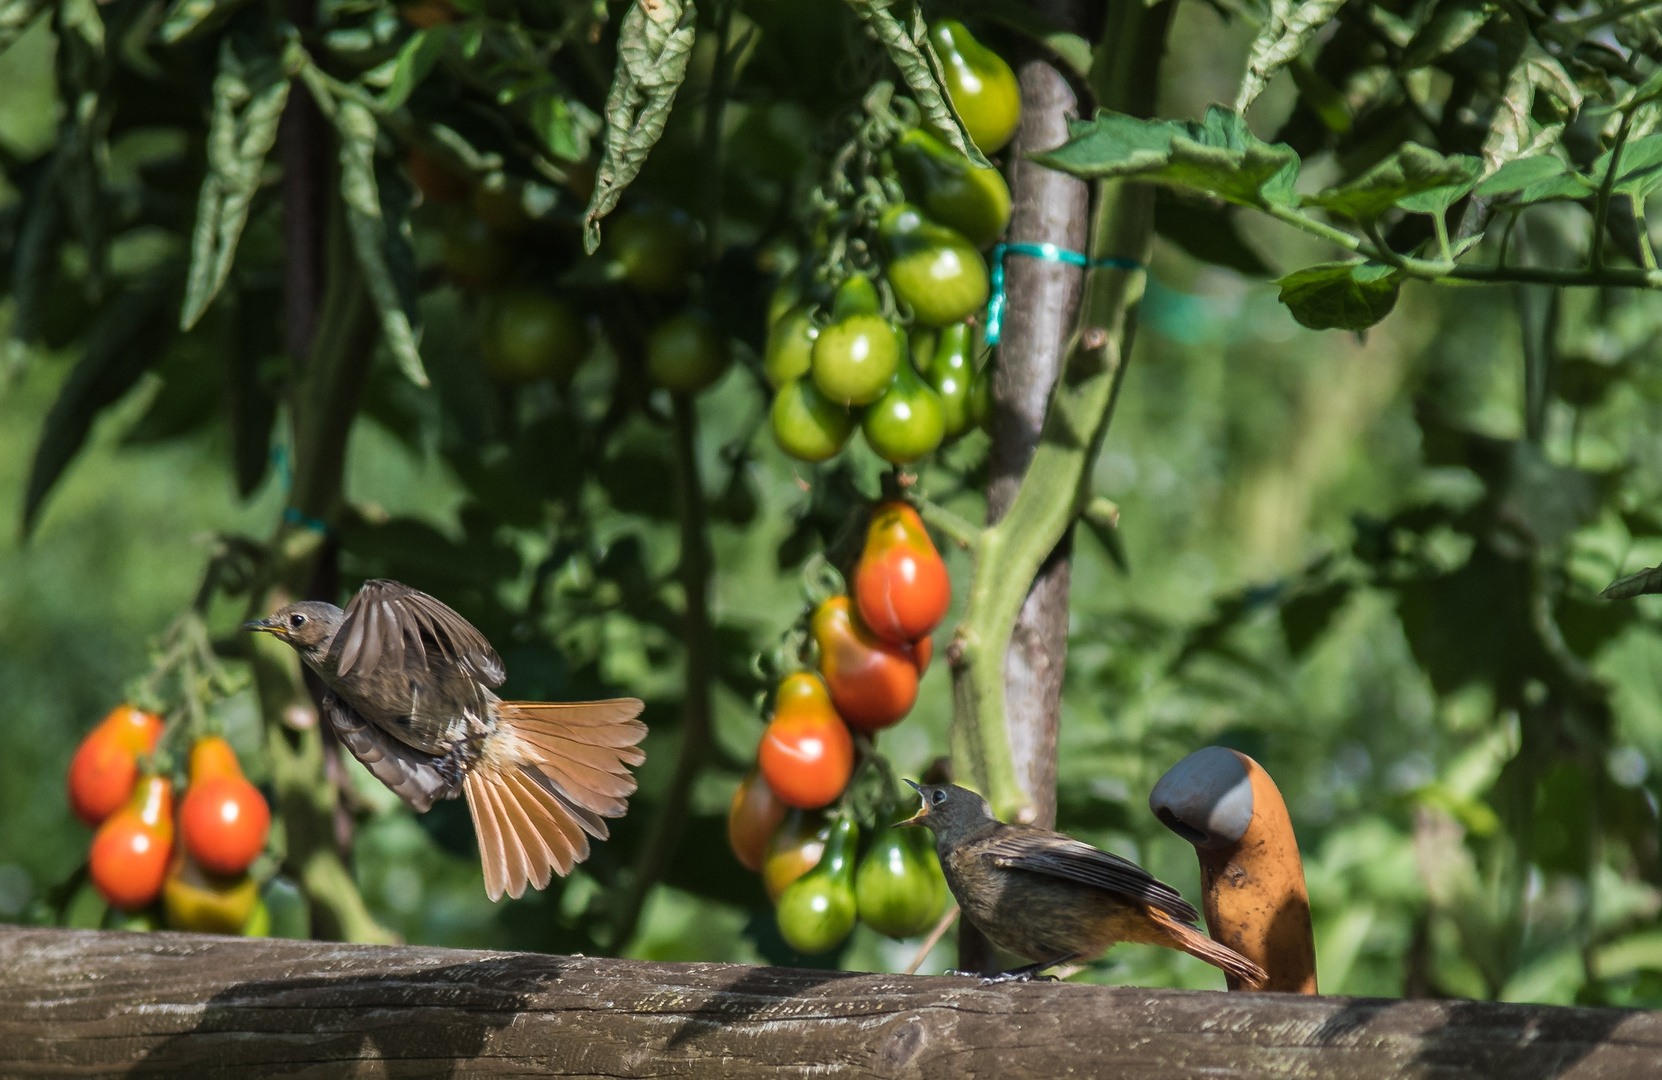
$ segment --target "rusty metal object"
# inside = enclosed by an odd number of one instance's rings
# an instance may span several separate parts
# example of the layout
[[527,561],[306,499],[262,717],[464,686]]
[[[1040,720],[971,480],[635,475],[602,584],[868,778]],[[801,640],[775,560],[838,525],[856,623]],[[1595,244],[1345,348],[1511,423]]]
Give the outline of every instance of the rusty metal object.
[[[1307,994],[1317,994],[1315,954],[1308,899],[1299,851],[1285,803],[1274,781],[1251,757],[1222,747],[1208,747],[1186,757],[1163,776],[1150,794],[1150,808],[1161,821],[1195,847],[1201,869],[1204,915],[1211,937],[1260,965],[1270,976],[1262,990]],[[1234,977],[1228,978],[1229,990],[1243,989]]]

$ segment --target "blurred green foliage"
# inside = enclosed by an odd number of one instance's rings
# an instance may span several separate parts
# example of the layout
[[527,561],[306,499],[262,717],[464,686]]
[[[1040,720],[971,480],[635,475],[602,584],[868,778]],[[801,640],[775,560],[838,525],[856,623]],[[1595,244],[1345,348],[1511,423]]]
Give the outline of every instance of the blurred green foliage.
[[[1121,404],[1095,470],[1096,489],[1122,506],[1116,553],[1083,532],[1077,542],[1062,737],[1058,827],[1135,859],[1195,896],[1193,852],[1146,812],[1145,794],[1166,768],[1199,745],[1226,744],[1257,757],[1286,794],[1305,855],[1324,991],[1661,1006],[1662,605],[1653,596],[1617,606],[1594,598],[1615,577],[1662,561],[1662,386],[1645,367],[1662,332],[1662,296],[1628,291],[1405,287],[1395,313],[1365,336],[1300,329],[1267,282],[1235,271],[1304,265],[1320,256],[1314,240],[1241,215],[1243,241],[1198,254],[1191,218],[1218,209],[1171,200]],[[452,801],[417,819],[354,764],[353,868],[374,916],[411,942],[900,970],[916,949],[862,929],[832,958],[796,958],[779,938],[759,884],[727,852],[722,817],[761,732],[751,660],[799,614],[798,566],[836,533],[843,482],[874,496],[882,463],[856,450],[841,478],[794,464],[760,434],[767,398],[743,363],[700,399],[700,469],[711,515],[717,671],[712,755],[693,788],[684,835],[629,942],[609,940],[610,906],[655,816],[674,765],[682,684],[673,455],[662,402],[648,396],[627,328],[588,357],[569,390],[493,386],[477,358],[479,302],[437,274],[416,310],[432,389],[416,389],[380,354],[351,435],[338,554],[341,585],[387,575],[438,594],[486,631],[507,661],[506,696],[559,699],[627,692],[645,698],[651,731],[632,813],[572,876],[520,901],[486,901],[463,805]],[[262,196],[251,217],[235,292],[102,411],[26,538],[0,533],[0,919],[48,918],[52,889],[77,869],[88,838],[66,807],[61,775],[76,742],[146,668],[146,648],[193,598],[215,534],[267,535],[284,506],[283,470],[266,466],[267,442],[227,423],[226,311],[272,301],[281,207]],[[852,104],[881,64],[839,3],[752,4],[746,18],[766,46],[747,52],[729,118],[723,240],[743,254],[718,268],[717,316],[753,353],[768,281],[752,245],[775,238],[822,125]],[[110,185],[175,195],[111,237],[111,279],[128,282],[180,256],[200,169],[201,118],[160,117],[111,136]],[[66,245],[25,370],[0,393],[0,508],[22,507],[43,422],[79,359],[93,266],[85,248]],[[0,153],[12,178],[51,148],[65,108],[54,90],[54,40],[43,21],[0,56]],[[1159,114],[1187,118],[1232,95],[1251,30],[1198,3],[1178,10]],[[881,741],[902,775],[917,775],[947,747],[948,669],[934,665],[913,716]],[[698,115],[675,113],[634,194],[694,211],[686,178],[699,168]],[[1083,978],[1163,986],[1217,986],[1212,969],[1173,952],[1124,945]],[[922,471],[921,490],[978,520],[979,433]],[[1266,138],[1283,118],[1309,136],[1316,98],[1307,73],[1276,77],[1248,117]],[[263,734],[251,692],[217,707],[256,782]],[[1574,245],[1584,212],[1555,206],[1527,219],[1537,251]],[[413,252],[424,273],[438,262],[448,207],[413,210]],[[564,191],[538,274],[563,273],[578,207]],[[598,109],[606,75],[594,52],[571,99]],[[0,186],[0,232],[16,229],[25,191]],[[198,50],[191,73],[205,103],[214,58]],[[227,637],[241,608],[224,599],[209,614]],[[250,355],[266,373],[286,363],[265,340]],[[635,316],[594,302],[609,334]],[[961,598],[968,560],[942,545]],[[691,93],[711,68],[695,49]],[[950,936],[923,970],[949,966]],[[1321,164],[1356,174],[1371,160]]]

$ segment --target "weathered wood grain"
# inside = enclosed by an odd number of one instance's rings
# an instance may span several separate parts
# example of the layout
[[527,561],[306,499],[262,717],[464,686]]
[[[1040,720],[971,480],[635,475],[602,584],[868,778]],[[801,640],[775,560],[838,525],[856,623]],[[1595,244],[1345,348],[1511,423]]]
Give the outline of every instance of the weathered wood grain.
[[1154,1078],[1318,1077],[1327,1080],[1389,1080],[1400,1077],[1612,1080],[1662,1077],[1662,1013],[1497,1004],[1163,991],[1062,984],[986,985],[967,979],[835,973],[715,964],[669,964],[573,957],[202,936],[0,928],[0,1076],[336,1076],[803,1077],[814,1075],[929,1078],[1063,1076]]

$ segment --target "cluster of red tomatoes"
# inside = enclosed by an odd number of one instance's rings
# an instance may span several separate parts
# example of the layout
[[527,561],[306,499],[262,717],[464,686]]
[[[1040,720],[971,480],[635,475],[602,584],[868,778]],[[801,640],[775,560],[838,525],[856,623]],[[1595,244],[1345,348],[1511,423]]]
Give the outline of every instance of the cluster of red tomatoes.
[[729,812],[729,840],[739,862],[763,876],[784,939],[801,953],[820,953],[835,947],[850,933],[857,918],[895,939],[915,936],[929,929],[945,902],[946,889],[927,832],[882,827],[859,860],[859,829],[847,806],[828,810],[845,796],[856,768],[855,731],[870,736],[904,718],[916,700],[919,680],[932,655],[932,633],[950,604],[950,583],[945,566],[913,508],[899,501],[876,508],[854,578],[853,596],[830,596],[811,613],[810,634],[818,655],[818,670],[791,672],[775,688],[773,714],[758,746],[758,768],[740,785]]
[[[858,425],[872,451],[895,465],[915,461],[988,420],[990,371],[975,369],[971,319],[989,301],[989,271],[980,251],[996,242],[1008,224],[1012,204],[1008,188],[998,169],[976,165],[927,129],[891,121],[877,176],[860,178],[904,196],[868,218],[862,193],[851,207],[826,194],[811,258],[800,274],[783,282],[773,301],[763,366],[777,392],[770,416],[777,445],[795,458],[818,462],[837,455]],[[945,85],[973,143],[990,155],[1014,135],[1020,116],[1019,88],[1009,65],[974,39],[961,23],[946,19],[930,30],[931,43],[942,61]],[[868,186],[844,176],[831,186],[853,194]],[[871,222],[847,236],[849,219]],[[879,280],[893,301],[886,315]],[[861,134],[868,140],[885,127],[880,123]]]
[[248,868],[265,848],[272,818],[264,796],[244,777],[232,747],[221,737],[210,736],[196,740],[189,757],[188,785],[175,813],[173,780],[147,767],[165,727],[159,717],[124,704],[113,710],[79,745],[68,770],[68,794],[75,816],[96,830],[87,859],[92,884],[111,907],[129,913],[153,910],[159,899],[166,925],[177,930],[263,935],[270,921]]

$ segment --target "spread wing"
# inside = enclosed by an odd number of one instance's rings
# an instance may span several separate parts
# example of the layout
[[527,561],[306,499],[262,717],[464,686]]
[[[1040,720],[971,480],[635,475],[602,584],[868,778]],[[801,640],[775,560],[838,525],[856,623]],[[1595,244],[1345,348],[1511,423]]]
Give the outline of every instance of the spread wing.
[[396,794],[415,812],[425,812],[439,797],[451,797],[454,792],[440,765],[442,759],[401,742],[362,718],[333,692],[328,692],[321,701],[323,715],[343,745],[378,779]]
[[1132,862],[1079,841],[1057,835],[1013,830],[991,842],[986,849],[997,865],[1048,875],[1103,889],[1147,904],[1186,922],[1196,922],[1200,915],[1177,891]]
[[505,670],[497,653],[482,634],[453,609],[433,597],[392,580],[370,580],[348,604],[333,647],[339,653],[338,676],[345,677],[356,669],[368,673],[385,664],[393,670],[405,670],[409,655],[414,654],[420,667],[433,670],[436,658],[467,673],[488,687],[497,687],[505,680]]

